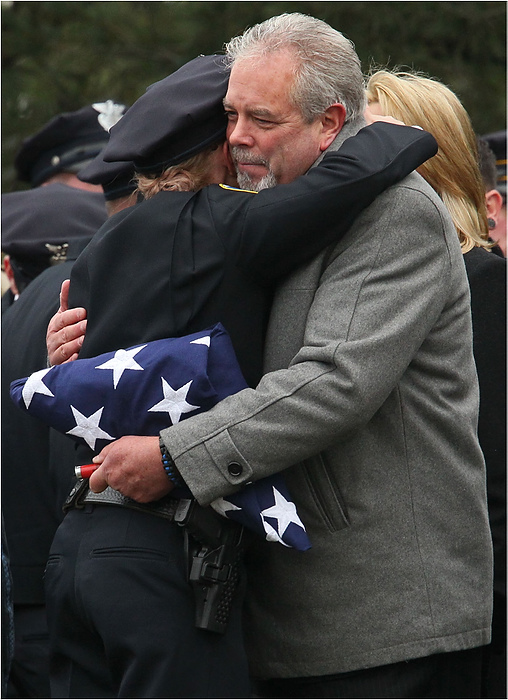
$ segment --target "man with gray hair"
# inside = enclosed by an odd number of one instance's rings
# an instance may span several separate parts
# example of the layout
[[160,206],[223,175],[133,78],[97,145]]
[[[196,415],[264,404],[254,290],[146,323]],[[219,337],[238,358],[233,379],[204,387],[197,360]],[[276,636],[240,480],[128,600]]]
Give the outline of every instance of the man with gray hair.
[[[328,142],[338,127],[346,128],[348,137],[364,125],[363,114],[366,102],[360,62],[350,41],[320,20],[297,14],[287,14],[272,18],[250,29],[243,35],[232,39],[227,46],[227,58],[240,79],[231,81],[225,101],[225,107],[231,125],[235,124],[234,139],[230,141],[232,155],[237,167],[238,181],[242,187],[259,190],[279,184],[290,182],[307,170],[314,161],[333,141]],[[268,105],[268,87],[264,70],[273,58],[284,73],[274,72],[274,78],[279,80],[280,88],[288,90],[287,101],[282,110],[279,100],[280,93],[272,90],[271,101]],[[248,137],[245,143],[238,135],[249,122],[258,126],[256,147],[252,147]],[[237,115],[233,102],[237,94],[245,102],[246,114]],[[254,83],[244,80],[244,67],[252,78],[260,69],[262,78],[257,85],[257,93]],[[320,128],[327,139],[323,145],[315,138]],[[279,143],[279,128],[287,134]],[[264,108],[254,107],[259,96]],[[263,166],[268,172],[262,175]],[[236,124],[238,117],[243,123]]]
[[[449,215],[435,192],[415,173],[376,198],[341,241],[298,270],[279,286],[273,305],[266,344],[265,375],[257,386],[227,398],[213,409],[160,432],[178,472],[202,505],[232,493],[250,482],[282,470],[314,546],[305,554],[260,543],[250,550],[245,630],[252,673],[259,681],[259,697],[437,698],[479,697],[481,649],[490,639],[492,558],[485,489],[485,466],[477,438],[478,388],[473,357],[468,286],[457,236]],[[363,125],[364,96],[360,63],[351,43],[321,20],[288,13],[251,28],[227,46],[232,68],[225,106],[229,121],[227,133],[241,185],[256,189],[287,183],[308,170],[327,149],[337,147]],[[172,489],[160,463],[157,438],[125,437],[107,446],[95,460],[100,466],[90,479],[90,488],[100,492],[108,483],[138,501],[149,501]],[[146,479],[140,481],[136,468],[141,462]]]

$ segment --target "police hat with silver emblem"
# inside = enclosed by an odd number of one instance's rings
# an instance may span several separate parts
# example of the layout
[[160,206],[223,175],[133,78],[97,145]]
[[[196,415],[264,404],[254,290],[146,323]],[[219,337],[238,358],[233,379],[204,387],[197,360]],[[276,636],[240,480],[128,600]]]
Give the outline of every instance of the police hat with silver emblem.
[[53,118],[38,132],[25,140],[15,159],[15,165],[19,179],[30,183],[32,187],[36,187],[52,176],[60,172],[76,172],[97,155],[107,142],[109,137],[109,130],[123,114],[124,106],[109,100],[103,103],[97,103],[82,108],[74,112],[63,113]]
[[120,122],[111,129],[109,142],[102,155],[106,162],[133,161],[137,172],[158,174],[168,167],[182,162],[225,137],[227,122],[222,102],[227,90],[229,71],[224,64],[224,58],[218,55],[198,56],[167,77],[148,87],[146,91],[129,109]]
[[15,258],[34,258],[49,262],[55,253],[55,249],[74,239],[93,235],[107,218],[103,195],[66,186],[59,183],[49,185],[31,190],[1,194],[1,247],[3,252]]

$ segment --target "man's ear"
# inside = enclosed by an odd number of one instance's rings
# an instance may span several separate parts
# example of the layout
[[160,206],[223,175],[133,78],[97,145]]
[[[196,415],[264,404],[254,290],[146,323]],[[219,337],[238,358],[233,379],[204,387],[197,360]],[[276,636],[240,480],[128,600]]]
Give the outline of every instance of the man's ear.
[[500,212],[503,205],[503,199],[501,194],[498,190],[494,189],[486,192],[485,196],[487,212],[487,216],[492,219],[497,223],[498,217]]
[[346,118],[346,109],[342,104],[337,103],[328,107],[320,118],[322,126],[320,141],[320,150],[325,151],[334,140],[344,125]]

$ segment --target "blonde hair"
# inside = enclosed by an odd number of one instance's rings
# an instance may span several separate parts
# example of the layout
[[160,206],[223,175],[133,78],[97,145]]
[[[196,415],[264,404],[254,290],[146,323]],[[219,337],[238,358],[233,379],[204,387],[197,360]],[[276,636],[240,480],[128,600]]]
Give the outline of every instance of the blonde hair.
[[419,125],[434,136],[438,144],[438,153],[419,167],[418,171],[437,192],[449,211],[459,237],[463,254],[475,247],[490,248],[492,244],[488,242],[488,228],[484,186],[479,168],[476,136],[467,113],[457,96],[441,82],[416,73],[381,70],[370,75],[367,86],[367,98],[369,102],[378,102],[383,114],[392,116],[410,125]]
[[182,163],[169,167],[158,175],[146,175],[136,172],[135,177],[137,185],[137,191],[141,193],[145,199],[149,199],[161,191],[197,191],[211,183],[211,164],[210,156],[223,142],[200,152]]

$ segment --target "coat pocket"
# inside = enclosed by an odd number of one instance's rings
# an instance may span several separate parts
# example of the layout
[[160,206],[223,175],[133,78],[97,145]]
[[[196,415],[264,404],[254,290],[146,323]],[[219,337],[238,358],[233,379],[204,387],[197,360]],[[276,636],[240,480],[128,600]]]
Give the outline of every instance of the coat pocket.
[[325,526],[331,533],[349,527],[349,521],[345,504],[332,469],[326,462],[321,454],[302,463],[300,469],[300,475],[305,485],[305,490],[310,494],[310,503],[307,515],[309,526],[312,518],[316,527]]

